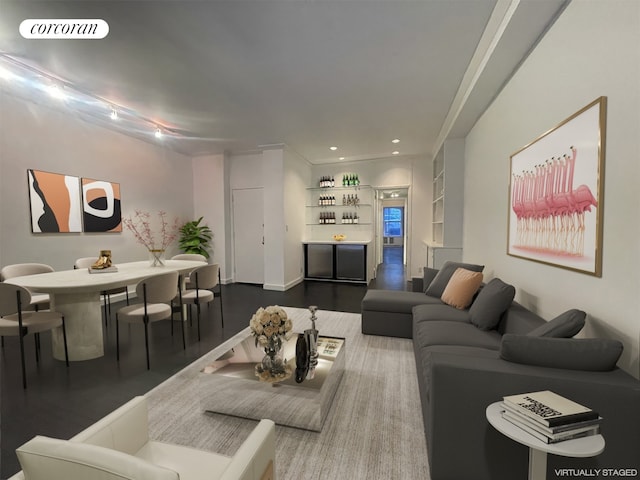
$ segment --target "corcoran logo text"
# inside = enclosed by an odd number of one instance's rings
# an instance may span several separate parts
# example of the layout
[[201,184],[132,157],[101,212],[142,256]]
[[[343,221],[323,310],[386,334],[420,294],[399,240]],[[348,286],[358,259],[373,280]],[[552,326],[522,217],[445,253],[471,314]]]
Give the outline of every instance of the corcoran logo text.
[[99,19],[26,19],[20,23],[19,30],[22,37],[29,39],[101,39],[106,37],[109,32],[109,26],[106,21]]

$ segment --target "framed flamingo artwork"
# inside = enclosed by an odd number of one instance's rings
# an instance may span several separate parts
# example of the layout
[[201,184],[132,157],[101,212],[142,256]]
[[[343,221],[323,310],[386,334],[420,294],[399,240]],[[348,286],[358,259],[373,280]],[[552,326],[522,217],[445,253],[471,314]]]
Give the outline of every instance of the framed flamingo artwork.
[[515,153],[510,158],[510,175],[507,255],[534,261],[600,277],[602,264],[603,202],[606,119],[606,97],[600,97],[574,114]]

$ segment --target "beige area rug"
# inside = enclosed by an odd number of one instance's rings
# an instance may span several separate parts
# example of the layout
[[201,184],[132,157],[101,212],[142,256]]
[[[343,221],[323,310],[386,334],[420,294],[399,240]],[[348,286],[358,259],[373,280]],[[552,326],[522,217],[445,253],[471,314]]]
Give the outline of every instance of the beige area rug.
[[[411,340],[395,338],[363,335],[360,330],[360,314],[318,311],[317,329],[322,334],[346,337],[346,365],[344,374],[321,433],[276,425],[276,475],[279,480],[345,479],[403,479],[430,479],[412,344]],[[257,421],[201,411],[199,403],[197,375],[205,365],[225,352],[238,341],[232,338],[148,393],[151,436],[155,439],[194,447],[232,456],[256,425]],[[294,331],[310,328],[309,312],[303,309],[284,307],[294,323]],[[246,336],[246,331],[239,333],[236,337]]]

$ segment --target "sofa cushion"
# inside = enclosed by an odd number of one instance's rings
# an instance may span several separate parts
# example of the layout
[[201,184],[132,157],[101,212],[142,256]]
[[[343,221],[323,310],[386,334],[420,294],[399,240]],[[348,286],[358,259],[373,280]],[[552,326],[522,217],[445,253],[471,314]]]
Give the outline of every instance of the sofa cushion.
[[473,325],[469,323],[446,321],[425,321],[414,326],[413,340],[417,348],[423,348],[435,345],[444,345],[478,347],[494,350],[500,350],[501,337],[499,333],[495,331],[484,331],[477,328]]
[[413,307],[413,323],[418,323],[426,321],[456,321],[465,323],[469,323],[469,315],[468,310],[459,310],[445,304],[425,304],[423,305],[418,305]]
[[438,272],[433,280],[428,284],[424,285],[426,294],[435,297],[439,299],[442,295],[451,277],[458,267],[477,272],[482,272],[484,268],[484,265],[478,265],[456,262],[446,261]]
[[490,330],[495,329],[500,321],[501,315],[508,309],[512,302],[515,295],[515,288],[511,285],[506,284],[498,278],[494,278],[482,288],[469,310],[470,317],[470,321],[481,330]]
[[451,277],[441,297],[442,301],[447,304],[458,309],[466,309],[471,303],[475,294],[482,283],[483,276],[482,272],[476,272],[462,268],[458,268]]
[[362,310],[375,311],[380,311],[396,313],[403,313],[412,314],[412,308],[416,305],[432,303],[433,304],[442,304],[441,299],[430,297],[420,292],[381,290],[369,289],[362,300]]
[[623,345],[619,341],[610,339],[585,339],[536,337],[525,335],[506,334],[502,338],[500,350],[500,357],[508,362],[523,364],[562,369],[592,371],[610,371],[614,369],[623,349]]
[[570,338],[577,334],[583,327],[585,323],[586,312],[576,309],[572,309],[563,313],[546,323],[528,333],[529,336],[539,337]]

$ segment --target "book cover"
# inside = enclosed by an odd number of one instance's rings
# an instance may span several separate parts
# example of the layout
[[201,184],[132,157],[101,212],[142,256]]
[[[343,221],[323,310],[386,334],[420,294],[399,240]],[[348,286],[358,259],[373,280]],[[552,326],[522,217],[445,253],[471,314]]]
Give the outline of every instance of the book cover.
[[539,431],[550,436],[582,428],[592,427],[601,423],[602,419],[600,416],[596,419],[581,421],[552,427],[548,427],[537,421],[529,416],[522,413],[514,407],[502,402],[501,407],[511,415],[515,415],[520,420],[531,425]]
[[117,272],[118,270],[116,266],[111,266],[106,268],[100,269],[94,269],[90,267],[88,269],[89,273],[93,274],[100,273],[108,273]]
[[590,436],[595,435],[599,433],[599,426],[590,429],[577,432],[569,432],[560,437],[555,438],[551,438],[533,428],[529,425],[506,415],[509,412],[503,412],[503,418],[524,431],[541,441],[548,444],[553,444]]
[[343,339],[330,337],[319,337],[317,343],[317,351],[320,357],[324,357],[330,359],[335,359],[343,345],[344,341]]
[[579,433],[588,432],[592,434],[599,433],[600,428],[599,423],[594,423],[587,425],[582,425],[571,429],[558,432],[552,432],[548,429],[534,421],[528,417],[514,412],[506,408],[503,413],[503,418],[519,426],[523,425],[532,429],[544,435],[549,439],[548,443],[552,443],[566,439],[573,438]]
[[563,425],[589,420],[593,420],[599,417],[598,413],[584,406],[550,391],[542,391],[516,395],[506,396],[503,399],[505,404],[513,407],[518,411],[529,416],[540,423],[548,427]]

